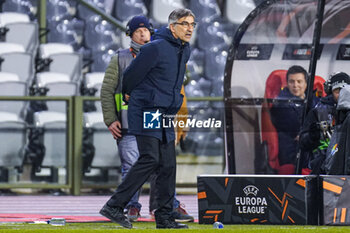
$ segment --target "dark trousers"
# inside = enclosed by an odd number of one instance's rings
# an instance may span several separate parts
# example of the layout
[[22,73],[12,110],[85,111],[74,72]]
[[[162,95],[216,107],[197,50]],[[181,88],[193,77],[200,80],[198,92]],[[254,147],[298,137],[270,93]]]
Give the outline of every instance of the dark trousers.
[[143,184],[147,181],[151,174],[153,174],[158,168],[158,174],[155,183],[158,192],[157,196],[158,208],[155,215],[161,218],[169,218],[173,208],[173,201],[175,190],[176,166],[175,147],[174,140],[168,143],[164,143],[160,140],[154,137],[146,136],[136,136],[140,156],[137,161],[129,171],[125,178],[107,203],[110,207],[119,207],[124,208],[136,191],[140,189]]

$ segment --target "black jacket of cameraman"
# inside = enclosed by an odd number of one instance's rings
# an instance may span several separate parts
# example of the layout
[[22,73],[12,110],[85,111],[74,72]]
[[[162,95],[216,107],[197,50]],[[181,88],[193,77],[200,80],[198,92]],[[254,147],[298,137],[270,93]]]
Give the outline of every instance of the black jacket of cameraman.
[[304,122],[300,136],[300,147],[304,153],[308,155],[308,158],[310,169],[312,169],[312,174],[316,174],[323,173],[321,170],[321,166],[325,158],[325,157],[329,142],[329,137],[322,131],[321,122],[322,122],[324,126],[328,126],[328,132],[331,133],[330,128],[334,126],[334,122],[336,111],[336,103],[334,100],[333,95],[328,95],[328,96],[321,98],[320,102],[309,112]]

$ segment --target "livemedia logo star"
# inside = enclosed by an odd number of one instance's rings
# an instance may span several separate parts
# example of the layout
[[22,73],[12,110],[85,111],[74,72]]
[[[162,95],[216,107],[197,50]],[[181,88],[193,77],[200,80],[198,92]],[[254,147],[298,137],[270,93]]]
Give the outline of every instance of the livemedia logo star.
[[153,111],[145,112],[143,114],[143,128],[146,129],[160,129],[161,127],[161,115],[163,115],[159,112],[159,108],[157,111]]

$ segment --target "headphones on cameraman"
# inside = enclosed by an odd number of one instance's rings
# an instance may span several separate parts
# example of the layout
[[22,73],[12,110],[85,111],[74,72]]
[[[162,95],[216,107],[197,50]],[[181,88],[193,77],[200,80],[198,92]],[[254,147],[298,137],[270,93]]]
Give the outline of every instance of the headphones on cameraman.
[[332,93],[331,78],[334,76],[332,75],[331,75],[328,80],[324,82],[324,90],[327,95],[333,94]]
[[[336,75],[344,72],[336,72],[332,74],[331,74],[327,81],[324,82],[324,89],[327,95],[333,94],[332,93],[332,78]],[[341,82],[345,84],[346,83],[350,84],[350,79],[346,80],[348,81],[344,80]]]
[[[131,30],[129,25],[131,20],[127,23],[126,27],[126,31],[125,32],[126,36],[128,36],[128,38],[131,34]],[[152,23],[149,22],[150,27],[148,28],[147,28],[150,32],[151,36],[153,35],[155,31],[154,30]]]

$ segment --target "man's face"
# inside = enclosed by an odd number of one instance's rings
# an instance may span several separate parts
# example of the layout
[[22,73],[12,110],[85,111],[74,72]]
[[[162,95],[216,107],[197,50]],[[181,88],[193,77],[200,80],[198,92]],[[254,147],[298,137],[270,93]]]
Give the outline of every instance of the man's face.
[[333,98],[335,102],[338,102],[340,92],[341,88],[338,88],[332,91]]
[[298,73],[294,74],[289,74],[287,86],[289,90],[294,96],[304,99],[305,97],[305,93],[307,86],[307,85],[304,74],[302,73]]
[[151,37],[150,31],[145,27],[140,27],[142,28],[139,28],[133,32],[131,39],[135,42],[139,44],[144,45],[144,44],[149,42]]
[[179,19],[176,23],[170,24],[170,29],[173,35],[176,39],[179,38],[180,38],[181,41],[185,42],[189,42],[192,36],[194,29],[195,25],[194,18],[191,16],[187,16]]

